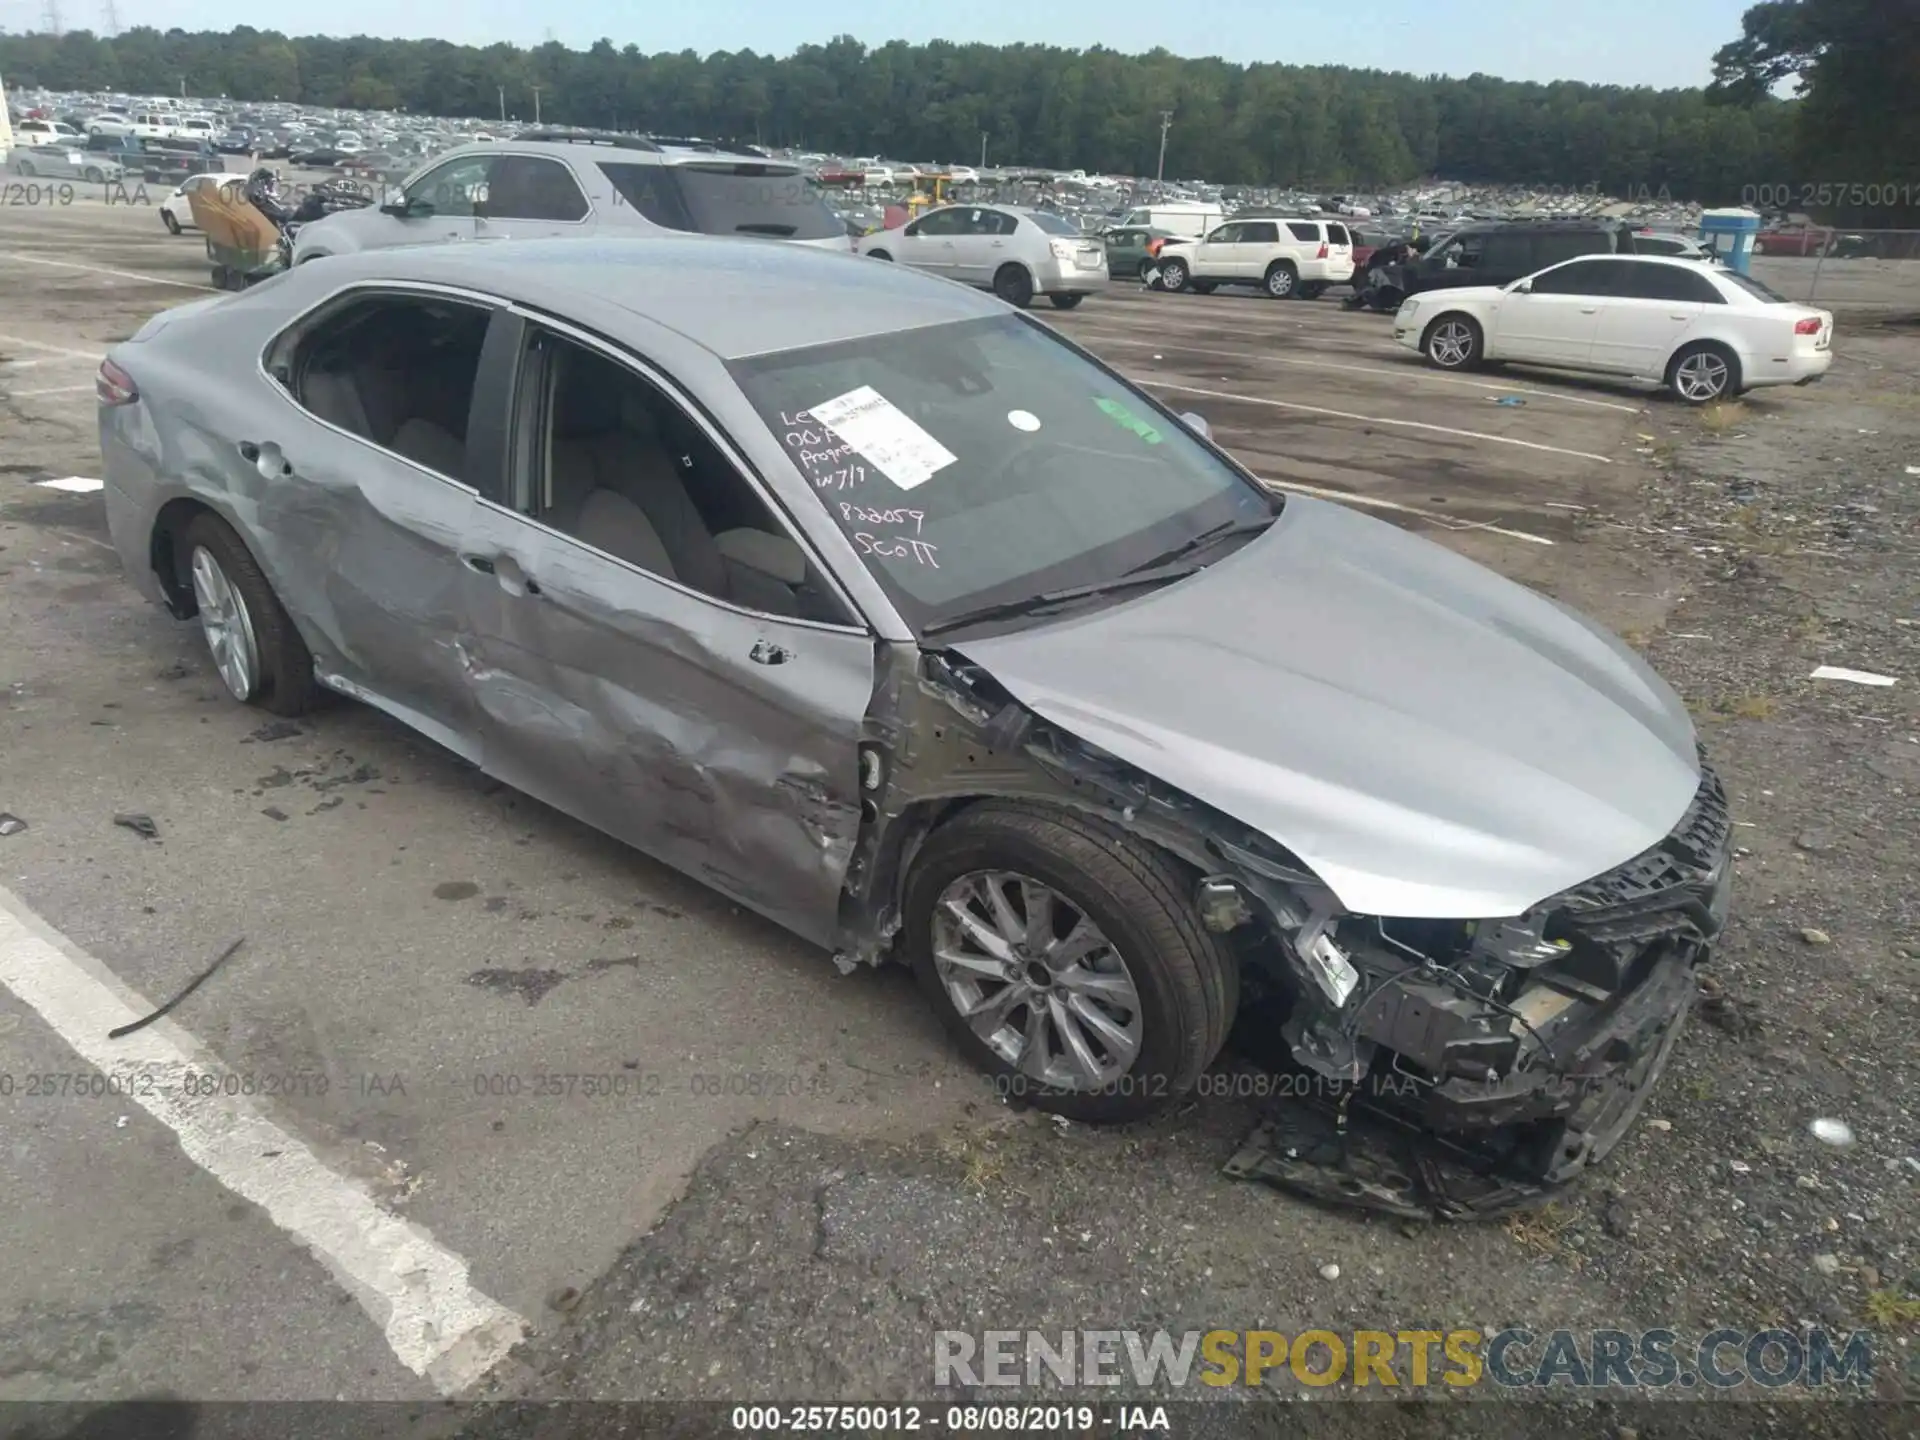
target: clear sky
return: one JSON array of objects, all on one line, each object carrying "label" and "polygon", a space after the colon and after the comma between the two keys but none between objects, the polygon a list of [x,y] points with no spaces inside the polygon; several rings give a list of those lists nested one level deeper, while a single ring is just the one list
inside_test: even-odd
[{"label": "clear sky", "polygon": [[[447,38],[456,42],[538,44],[549,36],[577,49],[604,37],[647,50],[752,50],[782,54],[843,31],[872,46],[890,39],[1044,43],[1081,49],[1097,42],[1127,52],[1162,46],[1180,55],[1217,54],[1229,60],[1324,64],[1459,75],[1477,71],[1521,81],[1562,79],[1662,87],[1706,84],[1714,50],[1738,36],[1747,0],[1372,0],[1099,0],[1095,3],[1037,4],[1030,0],[855,0],[700,0],[668,5],[578,0],[562,5],[510,0],[329,0],[320,5],[261,6],[226,0],[116,0],[121,24],[225,30],[240,22],[289,32]],[[0,25],[15,31],[44,27],[45,0],[0,0]],[[59,0],[65,28],[102,28],[105,0]]]}]

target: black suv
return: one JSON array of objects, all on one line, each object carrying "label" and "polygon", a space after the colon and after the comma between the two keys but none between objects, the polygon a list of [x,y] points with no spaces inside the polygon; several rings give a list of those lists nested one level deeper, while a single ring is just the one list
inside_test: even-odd
[{"label": "black suv", "polygon": [[1455,231],[1418,260],[1396,267],[1395,284],[1407,295],[1439,289],[1471,285],[1503,285],[1560,262],[1591,254],[1634,253],[1633,228],[1624,222],[1604,220],[1519,220],[1468,224]]}]

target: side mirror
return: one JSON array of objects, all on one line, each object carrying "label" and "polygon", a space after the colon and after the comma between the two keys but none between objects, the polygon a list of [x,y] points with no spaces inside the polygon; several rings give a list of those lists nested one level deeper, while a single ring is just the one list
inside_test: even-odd
[{"label": "side mirror", "polygon": [[1185,425],[1204,439],[1212,440],[1212,432],[1209,422],[1201,415],[1196,412],[1181,412],[1179,417]]},{"label": "side mirror", "polygon": [[1511,292],[1524,295],[1533,293],[1530,279],[1524,279],[1514,283],[1510,288]]}]

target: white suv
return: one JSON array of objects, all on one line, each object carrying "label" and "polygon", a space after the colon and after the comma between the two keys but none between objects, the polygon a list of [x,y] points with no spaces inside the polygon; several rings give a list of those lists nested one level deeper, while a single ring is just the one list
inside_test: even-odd
[{"label": "white suv", "polygon": [[1275,298],[1315,298],[1330,286],[1348,283],[1353,275],[1351,236],[1345,225],[1331,220],[1277,217],[1250,217],[1231,220],[1212,229],[1203,238],[1170,240],[1161,249],[1157,263],[1160,284],[1168,291],[1192,290],[1203,295],[1221,284],[1258,285]]},{"label": "white suv", "polygon": [[571,236],[601,238],[693,233],[768,238],[850,253],[850,235],[797,165],[742,147],[623,135],[536,131],[509,140],[465,145],[436,157],[409,177],[385,204],[333,213],[300,228],[292,250],[295,265],[320,257],[398,246],[462,241]]}]

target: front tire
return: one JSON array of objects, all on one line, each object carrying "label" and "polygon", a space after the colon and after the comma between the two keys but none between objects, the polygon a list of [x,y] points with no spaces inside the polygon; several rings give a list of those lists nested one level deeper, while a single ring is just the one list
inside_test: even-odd
[{"label": "front tire", "polygon": [[880,261],[890,262],[892,258],[890,254],[882,249],[868,252],[868,258],[874,259]]},{"label": "front tire", "polygon": [[1189,269],[1184,261],[1177,259],[1163,260],[1160,265],[1162,288],[1170,292],[1180,292],[1187,288],[1191,278]]},{"label": "front tire", "polygon": [[15,168],[17,174],[24,178],[34,177],[37,173],[32,164],[24,159],[16,162]]},{"label": "front tire", "polygon": [[97,167],[89,167],[84,171],[83,178],[87,184],[104,184],[105,179],[104,172]]},{"label": "front tire", "polygon": [[1003,266],[993,277],[993,292],[1004,302],[1021,309],[1030,307],[1034,298],[1034,289],[1032,277],[1023,266],[1011,263]]},{"label": "front tire", "polygon": [[1470,317],[1459,314],[1448,314],[1437,318],[1428,328],[1422,340],[1422,350],[1431,365],[1444,370],[1462,371],[1476,368],[1482,363],[1484,355],[1484,338],[1480,327]]},{"label": "front tire", "polygon": [[1736,356],[1717,344],[1701,343],[1685,347],[1675,355],[1668,368],[1666,379],[1668,387],[1680,402],[1693,406],[1700,406],[1735,397],[1740,389],[1739,365]]},{"label": "front tire", "polygon": [[1290,262],[1280,261],[1270,266],[1265,275],[1263,285],[1270,297],[1277,299],[1287,299],[1295,296],[1299,282],[1298,272]]},{"label": "front tire", "polygon": [[319,694],[312,655],[239,535],[220,517],[204,512],[188,524],[179,539],[177,573],[191,585],[201,629],[223,684],[236,700],[282,716],[295,716],[313,709]]},{"label": "front tire", "polygon": [[170,234],[177,236],[182,233],[182,227],[174,216],[163,210],[160,215],[166,228]]},{"label": "front tire", "polygon": [[1101,1122],[1132,1120],[1151,1114],[1189,1091],[1226,1040],[1239,999],[1237,962],[1221,941],[1202,926],[1188,899],[1192,880],[1171,858],[1116,827],[1072,812],[986,801],[932,832],[914,865],[905,895],[906,942],[917,979],[960,1049],[1007,1094],[1068,1118]]}]

